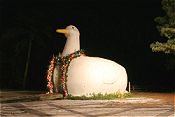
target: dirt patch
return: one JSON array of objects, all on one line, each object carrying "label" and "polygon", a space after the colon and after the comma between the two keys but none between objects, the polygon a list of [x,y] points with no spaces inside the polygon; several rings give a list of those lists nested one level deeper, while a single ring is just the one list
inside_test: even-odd
[{"label": "dirt patch", "polygon": [[[175,103],[175,93],[165,93],[149,92],[132,92],[132,96],[133,95],[131,98],[117,99],[119,102],[124,103],[143,103],[141,104],[146,103],[152,103],[156,104],[155,103],[159,104],[163,103],[164,104],[169,104],[174,105]],[[43,94],[45,94],[45,92],[33,91],[0,91],[0,99],[2,100],[6,98],[6,99],[8,98],[9,99],[15,97],[15,98],[18,97],[28,97],[32,96],[36,95],[35,96]]]},{"label": "dirt patch", "polygon": [[36,91],[12,91],[8,90],[10,91],[6,90],[8,91],[0,91],[0,98],[9,98],[16,97],[27,96],[40,94],[44,94],[46,92]]},{"label": "dirt patch", "polygon": [[136,97],[141,97],[150,98],[155,100],[159,100],[163,102],[164,103],[171,104],[175,104],[175,93],[164,93],[150,92],[133,92],[133,96]]}]

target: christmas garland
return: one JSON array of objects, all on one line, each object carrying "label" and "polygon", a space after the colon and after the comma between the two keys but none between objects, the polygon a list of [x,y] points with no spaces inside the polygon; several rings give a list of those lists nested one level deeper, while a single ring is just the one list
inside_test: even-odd
[{"label": "christmas garland", "polygon": [[71,54],[67,55],[63,57],[57,57],[59,56],[55,57],[57,58],[53,57],[50,63],[49,69],[48,72],[48,78],[47,76],[48,83],[47,87],[49,88],[49,94],[52,94],[53,92],[53,84],[52,86],[53,82],[52,84],[53,80],[53,72],[55,64],[59,65],[60,73],[61,71],[60,83],[60,87],[57,88],[61,89],[59,91],[61,94],[62,92],[64,97],[68,96],[67,84],[67,80],[68,74],[67,76],[68,70],[68,66],[69,68],[70,63],[73,59],[81,56],[85,56],[84,52],[85,51],[81,49],[81,50],[75,52]]},{"label": "christmas garland", "polygon": [[55,65],[55,57],[53,56],[50,62],[49,68],[47,72],[48,72],[47,76],[47,80],[48,82],[47,87],[49,88],[49,92],[47,93],[52,94],[53,92],[53,82],[52,84],[53,80],[52,82],[53,78],[53,72]]}]

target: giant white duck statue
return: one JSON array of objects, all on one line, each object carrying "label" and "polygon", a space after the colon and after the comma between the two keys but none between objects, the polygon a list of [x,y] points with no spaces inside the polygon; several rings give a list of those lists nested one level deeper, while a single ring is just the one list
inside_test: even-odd
[{"label": "giant white duck statue", "polygon": [[[48,79],[48,86],[50,89],[50,93],[54,93],[52,91],[59,92],[61,87],[62,92],[66,97],[69,93],[70,94],[74,96],[83,96],[81,95],[89,96],[92,94],[99,94],[97,93],[106,94],[115,93],[119,91],[119,92],[123,93],[126,91],[127,83],[127,74],[125,68],[117,63],[113,61],[106,59],[98,57],[93,57],[85,56],[81,49],[80,48],[80,33],[78,29],[74,26],[73,25],[69,25],[64,29],[57,29],[56,32],[60,33],[64,33],[67,39],[62,54],[57,57],[57,65],[54,66],[54,61],[51,62],[50,68],[52,68],[53,72],[52,71],[49,77],[50,78],[52,75],[53,79]],[[58,62],[61,61],[63,62]]]}]

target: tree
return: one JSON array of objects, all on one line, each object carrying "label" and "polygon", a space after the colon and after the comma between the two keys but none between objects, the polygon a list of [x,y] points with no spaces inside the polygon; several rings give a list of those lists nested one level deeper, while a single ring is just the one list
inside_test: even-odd
[{"label": "tree", "polygon": [[150,46],[151,47],[153,52],[163,52],[168,54],[172,54],[175,55],[175,0],[162,0],[161,5],[162,3],[162,8],[165,12],[165,16],[159,17],[157,17],[153,20],[158,23],[157,29],[159,30],[161,36],[168,38],[166,42],[158,42],[158,41],[154,43],[151,43]]},{"label": "tree", "polygon": [[[41,54],[36,52],[34,49],[38,49],[39,52],[41,47],[44,52],[44,50],[48,50],[48,44],[50,44],[50,40],[53,38],[51,29],[50,28],[43,20],[39,20],[42,18],[28,18],[28,16],[20,15],[17,18],[17,15],[14,19],[13,18],[14,22],[9,22],[11,23],[3,33],[0,37],[0,47],[3,47],[0,49],[0,53],[2,52],[4,56],[3,62],[4,61],[10,65],[6,65],[7,69],[9,73],[5,73],[9,75],[9,76],[3,79],[4,84],[8,84],[6,86],[5,88],[18,88],[26,89],[27,87],[27,81],[29,78],[29,73],[32,69],[30,65],[33,64],[31,58],[34,62],[34,57],[33,59],[31,55],[36,55],[41,56]],[[34,47],[33,51],[32,50],[33,45]],[[37,66],[38,65],[34,66],[37,67]],[[9,86],[11,87],[7,87],[7,86]]]}]

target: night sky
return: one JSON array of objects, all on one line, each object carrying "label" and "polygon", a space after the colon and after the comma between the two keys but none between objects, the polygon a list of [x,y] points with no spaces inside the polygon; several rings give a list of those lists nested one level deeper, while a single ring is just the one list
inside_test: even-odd
[{"label": "night sky", "polygon": [[33,0],[24,1],[20,0],[16,1],[10,0],[5,0],[0,2],[0,68],[1,88],[20,89],[22,85],[22,81],[24,74],[28,49],[29,40],[32,40],[31,53],[29,64],[28,75],[26,83],[26,89],[31,90],[46,90],[46,78],[49,62],[54,53],[56,55],[63,50],[64,45],[66,41],[64,35],[54,32],[58,28],[65,28],[66,26],[71,24],[76,26],[80,31],[80,36],[81,48],[85,50],[87,56],[96,56],[112,60],[120,64],[125,67],[128,74],[128,80],[134,85],[139,85],[144,87],[145,89],[171,91],[174,89],[174,80],[175,76],[174,74],[175,68],[170,62],[173,56],[162,53],[153,53],[149,46],[152,42],[159,41],[166,41],[163,37],[162,38],[156,28],[156,24],[153,19],[158,16],[163,16],[164,12],[161,8],[161,0],[110,0],[102,2],[88,1],[78,1],[76,0],[71,2],[62,0],[49,0],[47,1],[37,0],[37,2]]}]

